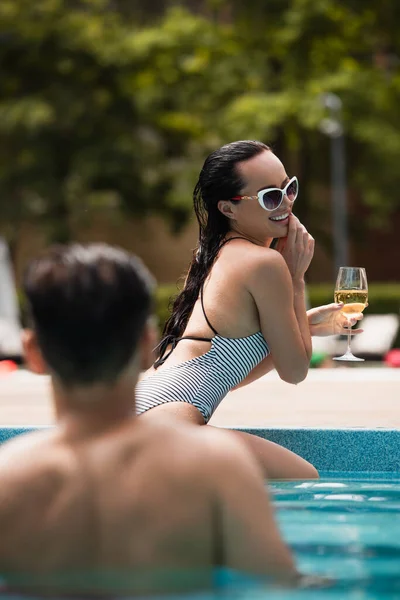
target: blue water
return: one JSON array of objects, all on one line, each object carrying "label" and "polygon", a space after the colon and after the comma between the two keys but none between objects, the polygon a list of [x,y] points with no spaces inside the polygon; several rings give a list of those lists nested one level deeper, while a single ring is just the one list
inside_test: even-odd
[{"label": "blue water", "polygon": [[[283,536],[294,552],[299,570],[305,574],[329,577],[333,582],[326,588],[311,588],[292,590],[279,589],[275,587],[246,584],[238,579],[235,587],[234,578],[230,579],[233,586],[225,592],[196,596],[202,600],[229,598],[237,600],[400,600],[400,474],[379,474],[341,473],[322,476],[317,482],[276,482],[268,486],[276,508],[276,514]],[[226,583],[229,587],[229,575],[226,575]]]},{"label": "blue water", "polygon": [[330,588],[323,590],[311,590],[283,592],[276,591],[264,598],[320,598],[389,599],[400,598],[400,475],[385,474],[377,475],[341,474],[336,476],[322,477],[320,481],[299,483],[293,482],[274,483],[269,487],[277,509],[277,516],[283,536],[294,551],[299,569],[306,573],[331,577],[336,583]]},{"label": "blue water", "polygon": [[355,473],[326,475],[316,482],[275,482],[268,487],[276,509],[276,514],[283,536],[294,551],[299,571],[312,576],[325,576],[332,579],[328,588],[283,589],[256,583],[241,575],[220,571],[218,579],[221,585],[218,590],[187,595],[165,595],[163,599],[217,600],[221,599],[248,600],[390,600],[400,600],[400,477],[389,473],[376,475]]}]

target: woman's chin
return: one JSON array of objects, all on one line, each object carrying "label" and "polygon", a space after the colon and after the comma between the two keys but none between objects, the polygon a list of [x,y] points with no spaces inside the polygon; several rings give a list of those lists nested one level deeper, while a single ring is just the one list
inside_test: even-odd
[{"label": "woman's chin", "polygon": [[288,228],[285,229],[287,230],[280,229],[282,230],[272,233],[271,233],[268,235],[274,239],[277,239],[287,237],[288,232]]}]

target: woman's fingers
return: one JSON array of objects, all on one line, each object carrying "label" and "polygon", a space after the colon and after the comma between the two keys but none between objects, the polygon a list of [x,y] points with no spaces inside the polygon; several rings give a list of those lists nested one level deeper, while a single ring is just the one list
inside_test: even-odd
[{"label": "woman's fingers", "polygon": [[296,238],[296,245],[302,245],[303,241],[303,237],[305,229],[303,225],[300,222],[297,217],[294,217],[293,220],[295,228]]},{"label": "woman's fingers", "polygon": [[363,314],[361,313],[355,313],[348,317],[342,314],[343,326],[352,326],[354,325],[359,321],[363,319]]},{"label": "woman's fingers", "polygon": [[303,225],[302,225],[297,217],[291,214],[289,220],[288,233],[285,245],[281,251],[282,255],[285,259],[292,277],[294,278],[303,276],[310,264],[314,251],[314,241]]},{"label": "woman's fingers", "polygon": [[275,248],[279,253],[282,253],[285,248],[287,241],[287,237],[283,237],[285,238],[279,238]]},{"label": "woman's fingers", "polygon": [[294,247],[296,242],[297,226],[298,219],[292,214],[289,218],[287,241],[285,248],[285,249],[292,250]]},{"label": "woman's fingers", "polygon": [[352,330],[354,329],[349,330],[349,328],[343,327],[342,326],[342,330],[337,333],[340,335],[348,335],[350,332],[350,335],[357,335],[363,333],[364,330],[359,328]]},{"label": "woman's fingers", "polygon": [[308,250],[312,257],[314,253],[315,244],[315,242],[314,238],[311,237],[313,236],[309,236],[308,245]]},{"label": "woman's fingers", "polygon": [[293,225],[295,228],[295,244],[298,250],[304,252],[308,252],[313,250],[314,244],[314,240],[305,227],[300,222],[298,218],[292,215],[290,220],[293,221]]},{"label": "woman's fingers", "polygon": [[[342,315],[343,319],[342,326],[346,333],[348,333],[349,328],[357,324],[357,322],[362,320],[363,318],[363,314],[361,313],[355,313],[350,316],[346,317],[345,315]],[[359,333],[363,330],[358,329],[350,331],[353,335],[355,333]]]}]

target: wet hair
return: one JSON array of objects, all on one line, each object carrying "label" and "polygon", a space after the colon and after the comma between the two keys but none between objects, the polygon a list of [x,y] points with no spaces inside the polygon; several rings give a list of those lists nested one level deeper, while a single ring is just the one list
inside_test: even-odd
[{"label": "wet hair", "polygon": [[[165,325],[163,332],[163,339],[158,348],[158,358],[162,357],[171,339],[182,335],[192,312],[202,287],[218,254],[222,242],[230,229],[229,219],[217,208],[220,200],[228,200],[240,193],[244,185],[237,168],[238,163],[248,160],[270,148],[263,143],[258,141],[247,140],[234,142],[223,146],[209,155],[205,161],[193,194],[194,209],[199,225],[199,239],[188,272],[183,290],[174,301],[171,315]],[[160,364],[156,360],[155,367]]]},{"label": "wet hair", "polygon": [[112,384],[133,357],[139,340],[152,309],[153,280],[143,263],[136,257],[120,249],[103,244],[80,245],[76,244],[53,246],[29,264],[24,276],[23,286],[28,302],[28,322],[36,333],[39,345],[45,360],[49,367],[66,387],[99,383]]}]

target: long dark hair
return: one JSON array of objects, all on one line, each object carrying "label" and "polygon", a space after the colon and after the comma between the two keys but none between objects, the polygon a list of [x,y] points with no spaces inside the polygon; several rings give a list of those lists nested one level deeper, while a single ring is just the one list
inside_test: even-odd
[{"label": "long dark hair", "polygon": [[171,315],[165,325],[163,332],[163,340],[158,348],[158,358],[162,357],[171,339],[179,337],[183,334],[203,284],[206,279],[217,256],[222,242],[230,229],[229,221],[218,208],[218,201],[227,200],[239,194],[243,187],[243,183],[236,168],[237,163],[248,160],[266,150],[271,149],[261,141],[235,141],[223,146],[209,155],[205,161],[193,194],[194,209],[199,225],[199,239],[187,275],[184,288],[174,301]]}]

